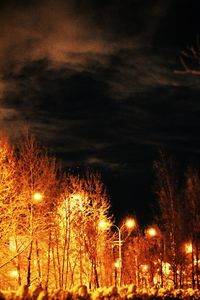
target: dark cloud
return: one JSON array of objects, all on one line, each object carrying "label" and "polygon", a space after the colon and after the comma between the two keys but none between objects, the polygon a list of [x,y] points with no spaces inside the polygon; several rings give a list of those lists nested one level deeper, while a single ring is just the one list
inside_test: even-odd
[{"label": "dark cloud", "polygon": [[[9,1],[1,4],[2,8],[0,14],[0,33],[1,37],[0,52],[0,65],[6,67],[13,63],[17,68],[31,60],[35,60],[48,59],[54,66],[67,63],[77,67],[85,64],[92,59],[104,63],[106,56],[117,52],[121,49],[131,49],[151,46],[157,35],[161,36],[160,29],[160,25],[164,19],[179,15],[178,7],[173,12],[173,1],[169,0],[161,1],[132,1],[128,0],[124,1],[103,1],[99,2],[89,1],[37,1],[23,2]],[[174,29],[170,27],[168,31],[169,36],[174,33]],[[165,39],[168,40],[168,36],[165,31]],[[178,24],[179,17],[176,20]]]},{"label": "dark cloud", "polygon": [[20,68],[20,66],[31,60],[49,59],[54,65],[67,62],[73,64],[81,64],[88,60],[87,56],[90,54],[94,57],[105,53],[109,53],[111,47],[112,51],[112,45],[109,45],[95,29],[90,27],[87,20],[80,15],[75,15],[70,1],[65,2],[63,1],[49,1],[47,2],[33,3],[32,5],[15,7],[8,5],[1,12],[0,30],[1,40],[0,50],[1,54],[0,62],[5,68],[10,64],[14,64],[16,68]]},{"label": "dark cloud", "polygon": [[[176,79],[176,85],[165,76],[165,82],[157,84],[143,78],[134,82],[136,70],[127,69],[127,65],[119,64],[119,72],[115,72],[115,76],[104,77],[108,71],[103,68],[101,72],[72,71],[71,69],[56,70],[49,67],[47,62],[38,62],[23,68],[20,73],[9,75],[10,80],[17,82],[18,90],[7,93],[4,109],[15,111],[20,120],[31,123],[32,128],[49,144],[61,155],[66,156],[67,164],[71,161],[70,165],[107,165],[108,168],[131,172],[142,148],[145,152],[147,147],[156,148],[163,146],[169,147],[175,150],[180,148],[184,151],[190,151],[190,142],[194,152],[196,152],[193,139],[197,139],[198,128],[199,94],[199,86],[190,86],[190,82],[184,87],[181,80]],[[116,79],[121,71],[121,90],[119,98],[113,96],[116,92],[111,83],[115,80],[116,86],[120,86]],[[136,172],[144,171],[141,166],[137,166]],[[127,76],[131,82],[127,83]],[[128,92],[122,92],[127,88]]]}]

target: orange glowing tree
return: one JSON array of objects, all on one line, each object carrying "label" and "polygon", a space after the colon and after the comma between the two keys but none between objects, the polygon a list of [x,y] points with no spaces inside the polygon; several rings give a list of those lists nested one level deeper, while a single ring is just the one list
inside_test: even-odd
[{"label": "orange glowing tree", "polygon": [[18,234],[26,239],[28,244],[26,251],[22,252],[21,259],[22,264],[21,269],[23,283],[30,285],[33,279],[39,283],[45,281],[42,270],[45,264],[42,258],[45,251],[44,243],[48,244],[49,234],[49,213],[53,210],[54,206],[57,182],[56,177],[56,173],[55,160],[48,155],[45,149],[41,148],[38,144],[35,138],[27,133],[23,138],[18,148],[17,172],[18,178],[19,199],[21,204],[21,214],[19,215]]},{"label": "orange glowing tree", "polygon": [[85,178],[70,176],[66,179],[66,183],[60,198],[60,203],[57,212],[57,221],[59,225],[56,228],[55,236],[60,236],[61,240],[56,238],[53,247],[58,249],[58,251],[53,250],[56,253],[54,259],[54,267],[58,276],[57,280],[59,287],[64,288],[79,284],[85,284],[98,287],[100,285],[99,280],[102,279],[102,265],[100,266],[100,261],[103,256],[102,251],[104,250],[102,236],[104,235],[99,233],[97,224],[100,217],[108,218],[109,203],[97,174],[86,174]]},{"label": "orange glowing tree", "polygon": [[[14,269],[14,267],[12,263],[13,255],[11,252],[8,256],[8,247],[9,239],[11,236],[16,240],[16,232],[17,220],[19,209],[18,205],[15,200],[17,196],[16,179],[16,162],[14,154],[14,150],[11,146],[6,136],[2,135],[0,138],[0,200],[0,244],[1,251],[0,252],[0,271],[5,270],[2,272],[0,272],[0,284],[3,288],[6,283],[9,279],[9,273],[8,264],[10,263]],[[17,282],[20,283],[20,281]]]}]

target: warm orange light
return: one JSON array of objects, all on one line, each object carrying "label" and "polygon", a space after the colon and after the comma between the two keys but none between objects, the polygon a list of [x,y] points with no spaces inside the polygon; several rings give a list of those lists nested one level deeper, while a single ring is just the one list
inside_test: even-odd
[{"label": "warm orange light", "polygon": [[18,271],[17,270],[13,270],[9,272],[10,277],[13,277],[14,278],[18,277]]},{"label": "warm orange light", "polygon": [[135,219],[131,218],[130,218],[128,219],[127,219],[126,223],[125,223],[127,227],[127,228],[131,229],[136,227],[136,223]]},{"label": "warm orange light", "polygon": [[117,259],[114,263],[115,268],[120,268],[121,267],[121,263],[120,259]]},{"label": "warm orange light", "polygon": [[105,230],[109,229],[110,225],[108,221],[104,220],[100,220],[98,225],[99,227],[99,229]]},{"label": "warm orange light", "polygon": [[43,194],[39,193],[40,192],[35,192],[33,195],[33,199],[35,202],[39,202],[43,200],[44,197]]},{"label": "warm orange light", "polygon": [[142,270],[143,272],[147,272],[148,270],[148,265],[142,265]]},{"label": "warm orange light", "polygon": [[110,223],[109,221],[105,220],[100,220],[99,223],[99,228],[103,230],[106,230],[113,226],[117,228],[118,230],[118,231],[122,229],[125,226],[129,229],[135,228],[136,226],[136,221],[132,218],[128,218],[130,219],[127,219],[125,223],[120,227],[122,228],[119,228],[119,227],[115,225]]},{"label": "warm orange light", "polygon": [[188,254],[192,253],[193,250],[192,243],[190,242],[186,243],[185,244],[185,250],[186,254]]},{"label": "warm orange light", "polygon": [[155,228],[153,227],[151,227],[147,229],[147,234],[149,237],[153,237],[157,235],[157,232]]},{"label": "warm orange light", "polygon": [[170,274],[171,270],[171,265],[167,262],[163,262],[162,266],[162,270],[164,275],[167,276]]}]

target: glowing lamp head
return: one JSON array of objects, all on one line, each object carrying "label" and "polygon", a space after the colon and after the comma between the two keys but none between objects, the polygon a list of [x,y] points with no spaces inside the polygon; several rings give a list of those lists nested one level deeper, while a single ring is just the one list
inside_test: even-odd
[{"label": "glowing lamp head", "polygon": [[155,237],[157,234],[157,232],[155,228],[154,227],[150,227],[149,229],[148,227],[147,234],[149,237]]},{"label": "glowing lamp head", "polygon": [[132,229],[136,227],[136,221],[132,218],[128,219],[127,219],[126,223],[126,227],[129,229]]},{"label": "glowing lamp head", "polygon": [[15,278],[19,277],[18,276],[18,271],[17,270],[13,270],[9,272],[10,277]]},{"label": "glowing lamp head", "polygon": [[110,226],[109,222],[105,220],[100,220],[98,225],[99,227],[99,229],[104,230],[108,230]]},{"label": "glowing lamp head", "polygon": [[148,270],[148,265],[144,264],[143,266],[142,264],[142,270],[143,272],[147,272]]},{"label": "glowing lamp head", "polygon": [[192,243],[190,242],[186,243],[185,244],[185,250],[186,254],[188,254],[192,253],[193,250]]},{"label": "glowing lamp head", "polygon": [[119,269],[121,267],[121,263],[120,259],[117,259],[114,263],[115,268]]},{"label": "glowing lamp head", "polygon": [[43,194],[39,193],[40,192],[35,192],[33,195],[33,199],[35,202],[39,202],[43,200],[44,197]]}]

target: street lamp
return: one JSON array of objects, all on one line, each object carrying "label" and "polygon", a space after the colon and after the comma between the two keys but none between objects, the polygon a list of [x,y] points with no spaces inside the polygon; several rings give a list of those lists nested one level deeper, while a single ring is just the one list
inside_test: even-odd
[{"label": "street lamp", "polygon": [[123,244],[122,237],[122,229],[125,227],[129,228],[127,229],[132,229],[136,227],[136,223],[135,219],[132,218],[128,218],[122,225],[121,227],[116,226],[118,225],[108,223],[107,221],[103,220],[102,219],[99,223],[99,226],[100,228],[105,230],[111,228],[109,227],[114,227],[117,229],[118,233],[118,240],[116,241],[118,246],[118,260],[116,264],[115,262],[115,267],[119,269],[119,286],[121,286],[122,270],[122,242]]},{"label": "street lamp", "polygon": [[120,228],[119,227],[115,225],[115,226],[118,230],[118,235],[119,251],[119,286],[121,286],[122,272],[122,244],[123,242],[121,236],[121,231],[125,226],[129,229],[134,229],[136,227],[136,223],[135,219],[131,218],[128,218],[125,223],[124,222]]},{"label": "street lamp", "polygon": [[32,239],[33,231],[33,208],[34,204],[38,204],[39,203],[43,200],[44,196],[44,195],[39,192],[36,192],[32,194],[32,198],[30,204],[30,209],[29,207],[30,211],[30,235]]},{"label": "street lamp", "polygon": [[186,254],[191,254],[193,250],[193,247],[191,242],[189,242],[185,243],[184,247],[185,245],[185,250]]},{"label": "street lamp", "polygon": [[18,275],[18,270],[12,270],[9,272],[9,276],[13,278],[17,278],[19,274]]},{"label": "street lamp", "polygon": [[147,237],[148,236],[151,238],[155,237],[155,235],[156,237],[158,233],[157,232],[156,228],[152,227],[149,227],[146,232],[147,233]]},{"label": "street lamp", "polygon": [[28,256],[28,260],[27,275],[27,282],[28,286],[30,285],[31,273],[31,260],[33,248],[33,235],[34,231],[33,216],[33,205],[39,203],[43,200],[44,196],[44,195],[38,192],[36,192],[32,194],[32,197],[30,205],[30,237],[31,239],[30,244],[30,248]]},{"label": "street lamp", "polygon": [[44,196],[44,195],[38,192],[35,192],[33,195],[33,199],[35,203],[37,203],[43,200]]}]

